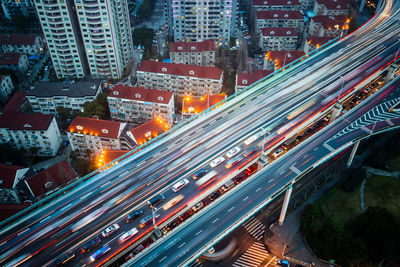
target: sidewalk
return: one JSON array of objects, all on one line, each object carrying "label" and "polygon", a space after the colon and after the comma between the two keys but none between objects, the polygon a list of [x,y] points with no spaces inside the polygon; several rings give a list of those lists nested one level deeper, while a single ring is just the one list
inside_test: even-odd
[{"label": "sidewalk", "polygon": [[309,248],[303,236],[301,225],[302,221],[302,214],[305,206],[310,203],[314,203],[336,184],[341,178],[337,177],[325,185],[301,206],[287,216],[282,226],[280,226],[275,223],[270,226],[270,235],[266,234],[264,237],[264,241],[265,245],[272,254],[279,258],[283,258],[292,262],[306,266],[333,266],[318,259]]}]

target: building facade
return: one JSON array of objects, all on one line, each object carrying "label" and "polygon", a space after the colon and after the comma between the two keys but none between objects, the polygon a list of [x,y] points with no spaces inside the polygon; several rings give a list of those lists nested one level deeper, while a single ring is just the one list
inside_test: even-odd
[{"label": "building facade", "polygon": [[319,15],[311,18],[309,28],[309,36],[326,37],[332,37],[343,36],[347,35],[348,28],[348,23],[349,21],[345,15],[330,16],[326,15]]},{"label": "building facade", "polygon": [[304,25],[304,20],[303,16],[300,11],[260,11],[256,13],[257,22],[256,26],[259,33],[260,33],[262,28],[273,27],[280,27],[295,28],[297,33],[302,33]]},{"label": "building facade", "polygon": [[33,88],[27,94],[27,98],[31,106],[33,112],[36,112],[48,114],[56,114],[58,106],[71,109],[73,111],[83,111],[83,107],[84,103],[93,101],[102,90],[100,81],[81,81],[72,83],[70,82],[43,82],[41,81],[34,84]]},{"label": "building facade", "polygon": [[37,114],[15,113],[7,113],[0,116],[0,142],[5,143],[9,142],[18,148],[24,148],[33,155],[42,156],[55,156],[62,141],[61,135],[55,119],[55,115],[35,113]]},{"label": "building facade", "polygon": [[294,28],[290,28],[280,27],[282,28],[274,27],[270,27],[268,28],[262,28],[260,33],[259,44],[260,48],[264,51],[292,51],[296,50],[298,43],[298,34]]},{"label": "building facade", "polygon": [[23,34],[0,34],[0,48],[3,53],[24,53],[30,55],[38,55],[44,51],[44,46],[43,41],[41,37],[37,35]]},{"label": "building facade", "polygon": [[27,17],[30,16],[34,16],[36,15],[33,0],[1,0],[1,4],[5,17],[10,20],[14,18],[17,15],[21,14]]},{"label": "building facade", "polygon": [[163,91],[152,89],[147,89],[143,87],[130,87],[120,84],[111,89],[107,99],[110,111],[111,117],[114,120],[129,122],[142,121],[147,121],[152,119],[159,118],[166,122],[170,126],[172,126],[174,114],[174,100],[173,93],[168,91]]},{"label": "building facade", "polygon": [[131,149],[132,147],[128,143],[123,141],[122,138],[123,133],[128,123],[115,122],[115,121],[100,120],[95,118],[77,117],[73,118],[74,119],[68,128],[67,134],[72,148],[77,154],[77,158],[87,158],[92,159],[103,152],[105,150],[116,150]]},{"label": "building facade", "polygon": [[168,17],[167,25],[169,25],[170,35],[174,37],[174,41],[199,42],[209,39],[213,40],[218,45],[228,46],[229,44],[230,36],[234,35],[237,22],[238,4],[238,0],[226,0],[216,1],[210,0],[194,1],[166,0],[166,6]]},{"label": "building facade", "polygon": [[264,58],[264,64],[263,69],[266,70],[276,71],[276,70],[281,68],[304,56],[306,52],[297,50],[298,51],[271,51],[267,52]]},{"label": "building facade", "polygon": [[252,6],[255,11],[272,11],[277,10],[288,11],[301,10],[302,6],[299,0],[252,0]]},{"label": "building facade", "polygon": [[181,97],[186,95],[201,96],[208,94],[220,94],[222,87],[222,82],[223,72],[221,69],[214,67],[205,67],[189,65],[157,62],[149,60],[144,60],[137,71],[138,86],[143,86],[147,88],[164,90],[173,92]]},{"label": "building facade", "polygon": [[215,62],[215,43],[211,40],[206,40],[202,42],[175,42],[171,43],[170,48],[170,52],[171,63],[178,64],[194,65],[203,66],[214,66]]},{"label": "building facade", "polygon": [[29,66],[29,63],[28,58],[26,54],[16,53],[0,53],[0,68],[9,69],[15,71],[18,75],[22,74],[26,72]]},{"label": "building facade", "polygon": [[8,75],[0,75],[0,101],[5,102],[13,91],[14,90],[14,86],[12,82],[11,77]]},{"label": "building facade", "polygon": [[75,0],[67,1],[47,0],[45,1],[35,0],[37,10],[56,73],[58,77],[84,77],[87,71],[93,78],[106,78],[113,79],[120,78],[129,61],[132,59],[133,54],[132,39],[130,29],[129,15],[126,0]]},{"label": "building facade", "polygon": [[314,13],[317,15],[324,15],[335,16],[342,15],[346,16],[349,14],[350,10],[350,6],[348,1],[346,0],[316,0],[314,6]]}]

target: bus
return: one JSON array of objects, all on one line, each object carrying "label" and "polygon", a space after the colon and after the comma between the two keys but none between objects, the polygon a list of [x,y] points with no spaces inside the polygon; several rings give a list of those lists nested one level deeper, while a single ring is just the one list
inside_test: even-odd
[{"label": "bus", "polygon": [[197,181],[196,184],[199,188],[203,187],[209,184],[216,178],[217,173],[216,171],[212,171]]},{"label": "bus", "polygon": [[184,197],[181,193],[180,195],[176,196],[166,203],[163,207],[164,210],[168,210],[170,208],[174,206],[181,201]]}]

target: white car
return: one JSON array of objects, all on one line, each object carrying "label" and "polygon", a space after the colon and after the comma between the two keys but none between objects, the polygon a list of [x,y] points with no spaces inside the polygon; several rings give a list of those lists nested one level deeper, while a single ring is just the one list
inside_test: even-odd
[{"label": "white car", "polygon": [[210,164],[211,167],[213,168],[225,161],[224,157],[221,156],[213,160]]},{"label": "white car", "polygon": [[275,158],[279,156],[279,155],[283,153],[283,149],[281,148],[278,149],[271,155]]},{"label": "white car", "polygon": [[229,158],[231,158],[239,152],[240,152],[241,148],[240,150],[240,147],[237,146],[227,152],[226,156]]},{"label": "white car", "polygon": [[121,244],[125,242],[129,239],[131,238],[139,232],[137,229],[138,228],[134,228],[126,232],[119,237],[119,243]]},{"label": "white car", "polygon": [[186,179],[183,179],[178,182],[174,185],[173,184],[172,190],[175,192],[177,192],[189,184],[189,180],[185,178]]},{"label": "white car", "polygon": [[261,136],[262,136],[262,133],[258,133],[256,134],[255,134],[247,139],[246,139],[244,143],[247,145],[249,145],[255,141]]},{"label": "white car", "polygon": [[102,235],[104,238],[108,237],[119,229],[121,227],[117,224],[114,224],[108,227],[104,230],[102,231]]}]

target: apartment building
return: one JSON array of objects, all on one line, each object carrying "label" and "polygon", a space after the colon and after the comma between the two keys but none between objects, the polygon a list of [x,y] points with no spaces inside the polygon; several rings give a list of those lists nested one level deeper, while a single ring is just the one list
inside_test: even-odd
[{"label": "apartment building", "polygon": [[78,117],[80,116],[74,118],[71,124],[69,125],[67,134],[72,148],[77,154],[77,157],[93,159],[105,150],[117,150],[130,149],[133,147],[123,139],[123,135],[130,126],[126,123],[104,120],[94,118]]},{"label": "apartment building", "polygon": [[106,78],[113,79],[120,78],[128,63],[133,58],[132,39],[130,29],[129,15],[126,0],[74,0],[68,1],[46,0],[35,0],[37,11],[49,49],[57,77],[83,77],[88,72],[93,78]]},{"label": "apartment building", "polygon": [[30,104],[33,111],[48,114],[56,114],[58,106],[71,109],[73,111],[83,111],[83,107],[84,103],[93,101],[102,90],[100,81],[81,81],[75,82],[71,81],[59,82],[51,82],[42,81],[34,83],[32,90],[29,91],[26,96]]},{"label": "apartment building", "polygon": [[238,0],[227,0],[215,1],[211,0],[195,1],[166,0],[167,25],[169,25],[170,35],[174,37],[174,41],[199,42],[209,39],[215,41],[218,46],[225,46],[229,45],[230,36],[234,35],[237,22],[238,12]]},{"label": "apartment building", "polygon": [[183,119],[186,119],[196,115],[196,114],[200,113],[209,108],[219,103],[225,99],[226,99],[226,95],[207,95],[200,98],[201,97],[185,97],[183,101],[182,110],[182,115]]},{"label": "apartment building", "polygon": [[276,70],[281,68],[304,56],[306,52],[302,51],[297,51],[270,51],[266,53],[264,60],[264,64],[263,69],[266,70],[276,71]]},{"label": "apartment building", "polygon": [[197,96],[202,96],[208,94],[220,94],[222,87],[223,70],[215,67],[207,67],[188,65],[157,62],[149,60],[144,60],[137,71],[138,86],[143,86],[147,88],[164,90],[173,92],[180,97],[188,95]]},{"label": "apartment building", "polygon": [[43,41],[41,37],[37,35],[25,34],[0,34],[0,48],[1,52],[6,53],[24,53],[30,55],[38,55],[44,51],[44,46]]},{"label": "apartment building", "polygon": [[1,4],[4,14],[5,17],[10,20],[14,18],[17,15],[23,15],[27,17],[30,16],[35,16],[36,14],[33,0],[1,0]]},{"label": "apartment building", "polygon": [[0,116],[0,143],[5,143],[9,142],[18,148],[23,148],[34,155],[41,156],[55,156],[62,141],[61,135],[55,119],[55,116],[51,114],[43,114],[37,113],[33,114],[21,113],[5,113]]},{"label": "apartment building", "polygon": [[259,44],[260,48],[264,51],[292,51],[296,50],[298,43],[298,34],[294,28],[278,27],[270,27],[266,28],[262,28],[260,33]]},{"label": "apartment building", "polygon": [[8,98],[13,91],[14,90],[14,86],[11,79],[10,75],[0,75],[0,101],[5,102],[9,99]]},{"label": "apartment building", "polygon": [[153,119],[127,131],[126,135],[127,139],[131,139],[137,146],[139,146],[149,141],[154,138],[155,138],[164,132],[169,129],[168,125],[161,122],[159,120]]},{"label": "apartment building", "polygon": [[29,63],[28,58],[26,54],[16,53],[0,53],[0,69],[4,68],[5,69],[9,69],[15,71],[19,75],[20,75],[26,72],[29,66]]},{"label": "apartment building", "polygon": [[328,37],[332,37],[343,36],[347,35],[347,32],[349,28],[348,23],[349,21],[345,15],[330,16],[326,15],[319,15],[311,18],[309,28],[309,36]]},{"label": "apartment building", "polygon": [[237,92],[241,90],[267,76],[273,72],[272,70],[256,70],[251,73],[243,72],[239,74],[236,74],[235,92]]},{"label": "apartment building", "polygon": [[259,33],[260,33],[262,28],[274,27],[278,27],[295,28],[296,33],[302,33],[304,25],[304,20],[303,16],[300,11],[260,11],[256,13],[256,20],[257,18],[256,26]]},{"label": "apartment building", "polygon": [[161,119],[170,126],[172,126],[174,114],[174,98],[172,92],[152,89],[148,89],[143,87],[131,87],[120,84],[111,89],[108,97],[107,97],[111,118],[115,120],[127,122],[146,121],[157,118]]},{"label": "apartment building", "polygon": [[203,66],[214,66],[215,62],[215,43],[211,40],[207,40],[200,42],[181,42],[183,41],[175,42],[170,43],[170,53],[171,63],[178,64],[194,65]]},{"label": "apartment building", "polygon": [[324,15],[335,16],[342,15],[346,16],[349,14],[350,10],[350,5],[348,1],[346,0],[315,0],[314,9],[314,13],[317,15]]},{"label": "apartment building", "polygon": [[307,53],[307,54],[314,50],[319,48],[323,45],[334,39],[334,37],[326,37],[310,36],[305,44],[304,49],[305,53]]},{"label": "apartment building", "polygon": [[255,11],[273,11],[277,10],[286,11],[293,11],[298,10],[298,11],[302,9],[302,5],[299,0],[251,0],[252,6]]}]

